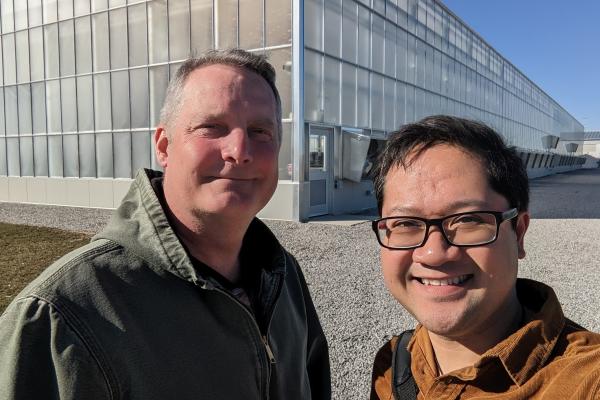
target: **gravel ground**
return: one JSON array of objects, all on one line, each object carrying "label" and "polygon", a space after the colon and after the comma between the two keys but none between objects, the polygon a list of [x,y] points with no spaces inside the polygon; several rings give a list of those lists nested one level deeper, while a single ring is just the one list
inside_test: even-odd
[{"label": "gravel ground", "polygon": [[[398,305],[385,289],[379,268],[378,247],[368,223],[345,226],[316,223],[304,224],[280,221],[266,221],[284,245],[296,256],[303,268],[330,345],[334,399],[363,399],[368,396],[372,358],[377,350],[390,335],[412,327],[415,323],[411,316]],[[600,247],[600,169],[578,171],[537,179],[531,182],[531,212],[533,218],[526,239],[527,258],[520,263],[520,276],[533,278],[548,284],[555,289],[567,316],[593,331],[600,331],[600,278],[599,259]],[[91,233],[98,231],[108,221],[111,211],[79,208],[40,206],[0,203],[0,221],[25,224],[49,226]]]}]

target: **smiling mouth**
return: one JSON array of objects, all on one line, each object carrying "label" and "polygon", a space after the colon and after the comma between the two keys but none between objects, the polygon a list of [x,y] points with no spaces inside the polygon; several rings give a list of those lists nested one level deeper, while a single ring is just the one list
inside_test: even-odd
[{"label": "smiling mouth", "polygon": [[418,278],[414,278],[422,284],[426,286],[457,286],[462,284],[471,279],[474,276],[471,274],[468,274],[446,279],[438,279]]}]

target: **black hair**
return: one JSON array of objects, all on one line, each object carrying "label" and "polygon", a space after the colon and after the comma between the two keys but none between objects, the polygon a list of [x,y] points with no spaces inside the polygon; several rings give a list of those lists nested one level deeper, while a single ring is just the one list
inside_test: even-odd
[{"label": "black hair", "polygon": [[425,118],[415,123],[405,125],[391,134],[383,151],[379,156],[374,173],[374,188],[380,215],[382,210],[385,180],[390,169],[397,166],[408,167],[424,151],[435,146],[444,144],[463,149],[480,160],[485,170],[489,183],[494,190],[506,198],[511,208],[515,207],[520,211],[527,211],[529,201],[529,186],[526,170],[514,147],[507,146],[502,137],[490,127],[482,123],[452,116],[438,115]]}]

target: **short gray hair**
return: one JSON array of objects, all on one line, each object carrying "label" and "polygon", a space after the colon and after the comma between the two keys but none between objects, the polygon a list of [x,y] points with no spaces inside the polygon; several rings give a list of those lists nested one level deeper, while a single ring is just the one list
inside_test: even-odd
[{"label": "short gray hair", "polygon": [[188,59],[180,66],[168,85],[163,106],[160,113],[161,124],[170,125],[183,103],[183,90],[188,77],[195,70],[204,66],[217,65],[227,65],[246,69],[260,75],[269,85],[274,95],[276,103],[276,112],[278,135],[279,141],[281,144],[282,126],[282,112],[280,95],[275,84],[276,74],[274,67],[267,60],[265,55],[254,54],[241,49],[234,48],[230,49],[210,50],[198,57]]}]

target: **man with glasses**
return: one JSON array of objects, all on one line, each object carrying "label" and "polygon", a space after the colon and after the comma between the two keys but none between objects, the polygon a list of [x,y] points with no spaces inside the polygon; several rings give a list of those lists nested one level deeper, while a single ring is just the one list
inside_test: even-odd
[{"label": "man with glasses", "polygon": [[517,278],[518,260],[525,256],[524,237],[529,224],[528,201],[528,181],[525,169],[514,149],[508,148],[498,134],[484,124],[447,116],[434,116],[403,127],[391,136],[377,166],[374,184],[381,218],[373,222],[373,229],[381,248],[381,263],[386,286],[391,293],[419,322],[415,330],[394,337],[380,349],[373,364],[371,399],[455,399],[481,398],[492,395],[499,399],[585,399],[600,398],[600,335],[588,331],[564,317],[553,289],[539,282]]}]

